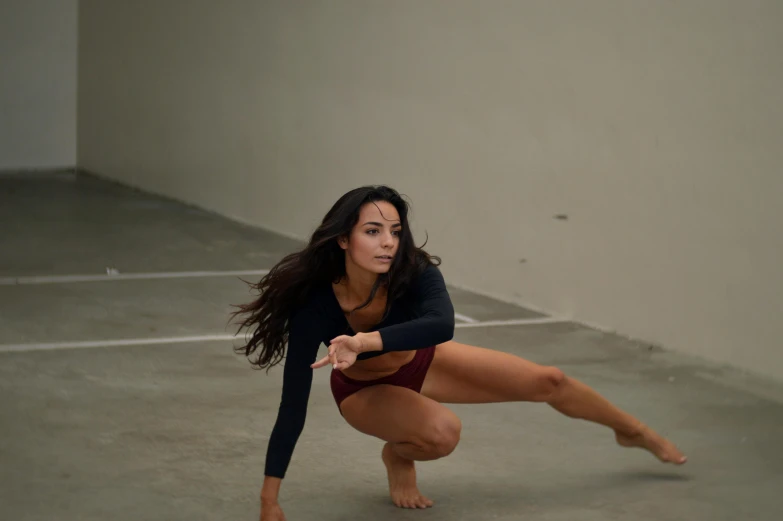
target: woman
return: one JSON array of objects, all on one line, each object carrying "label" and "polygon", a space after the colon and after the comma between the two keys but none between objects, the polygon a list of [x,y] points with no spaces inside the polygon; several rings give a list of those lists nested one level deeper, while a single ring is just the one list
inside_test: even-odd
[{"label": "woman", "polygon": [[[250,340],[236,351],[248,356],[260,349],[255,366],[268,369],[282,359],[286,341],[288,345],[279,413],[269,441],[261,500],[261,520],[276,521],[285,519],[278,501],[278,491],[304,423],[314,369],[332,366],[331,387],[338,409],[347,423],[359,431],[386,441],[381,454],[387,470],[391,499],[398,507],[427,508],[434,504],[417,489],[414,461],[434,460],[451,454],[460,439],[461,420],[441,403],[480,403],[527,401],[546,403],[569,417],[593,421],[613,429],[620,446],[646,448],[662,461],[681,465],[686,459],[675,446],[635,419],[612,405],[590,388],[553,367],[540,366],[513,355],[453,342],[454,310],[438,266],[441,261],[415,246],[408,224],[408,206],[397,192],[385,186],[368,186],[349,191],[334,204],[304,250],[287,256],[253,287],[261,293],[256,301],[240,306],[235,315],[246,315],[241,326],[255,328]],[[321,343],[328,345],[328,354],[316,362],[317,352]]]}]

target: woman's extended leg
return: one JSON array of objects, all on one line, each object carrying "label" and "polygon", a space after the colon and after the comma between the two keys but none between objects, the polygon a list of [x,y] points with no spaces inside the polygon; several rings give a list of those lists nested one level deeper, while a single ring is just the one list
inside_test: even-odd
[{"label": "woman's extended leg", "polygon": [[521,401],[544,402],[567,416],[599,423],[614,430],[617,442],[623,446],[646,448],[662,461],[678,464],[685,464],[686,458],[673,444],[656,433],[637,419],[616,407],[590,387],[566,375],[555,367],[542,366],[507,353],[453,342],[438,345],[422,389],[422,394],[440,403],[484,403]]},{"label": "woman's extended leg", "polygon": [[382,457],[387,469],[392,500],[398,507],[413,508],[426,508],[432,506],[433,502],[421,494],[417,487],[414,460],[424,461],[438,459],[451,453],[459,441],[461,430],[461,422],[453,412],[435,401],[406,388],[383,384],[364,388],[343,400],[340,409],[346,421],[358,431],[378,438],[387,442],[383,449]]}]

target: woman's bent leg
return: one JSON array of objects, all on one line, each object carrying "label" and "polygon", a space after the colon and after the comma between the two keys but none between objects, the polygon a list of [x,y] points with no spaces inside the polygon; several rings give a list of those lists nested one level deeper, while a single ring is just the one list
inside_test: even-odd
[{"label": "woman's bent leg", "polygon": [[387,469],[392,500],[397,506],[409,508],[425,508],[433,505],[432,501],[421,495],[417,487],[414,460],[425,461],[445,457],[455,449],[459,441],[461,430],[461,422],[455,414],[444,406],[409,389],[391,385],[375,385],[363,389],[346,398],[340,405],[341,412],[348,423],[359,431],[387,442],[383,449],[382,457]]}]

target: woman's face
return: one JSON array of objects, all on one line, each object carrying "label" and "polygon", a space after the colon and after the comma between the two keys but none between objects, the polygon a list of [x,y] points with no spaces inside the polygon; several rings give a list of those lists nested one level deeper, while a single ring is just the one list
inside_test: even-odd
[{"label": "woman's face", "polygon": [[399,214],[393,204],[384,201],[367,203],[361,208],[359,218],[348,239],[340,239],[339,244],[346,252],[346,263],[348,268],[352,263],[357,268],[377,274],[388,273],[399,246],[399,238],[402,230]]}]

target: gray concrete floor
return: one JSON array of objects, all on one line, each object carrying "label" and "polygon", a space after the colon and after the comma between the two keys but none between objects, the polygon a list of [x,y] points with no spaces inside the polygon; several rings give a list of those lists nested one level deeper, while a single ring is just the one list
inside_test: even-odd
[{"label": "gray concrete floor", "polygon": [[[102,275],[110,265],[122,273],[171,271],[264,269],[298,246],[297,242],[226,220],[203,211],[91,177],[66,174],[0,176],[0,376],[0,520],[180,520],[256,519],[266,444],[279,400],[281,369],[258,373],[232,353],[230,339],[118,346],[111,341],[231,334],[227,314],[232,303],[245,302],[249,293],[237,277],[215,277],[11,284],[16,277],[47,275]],[[542,404],[504,404],[452,407],[464,421],[461,445],[449,458],[419,465],[420,486],[437,504],[428,511],[399,511],[388,502],[380,442],[356,433],[342,421],[329,394],[328,371],[317,372],[308,421],[280,495],[288,520],[627,520],[778,520],[783,518],[783,385],[568,323],[457,329],[456,340],[511,352],[540,363],[555,365],[590,385],[676,442],[691,458],[685,467],[667,467],[643,451],[618,448],[607,429],[561,416]],[[457,311],[481,321],[536,317],[536,313],[453,289]]]}]

